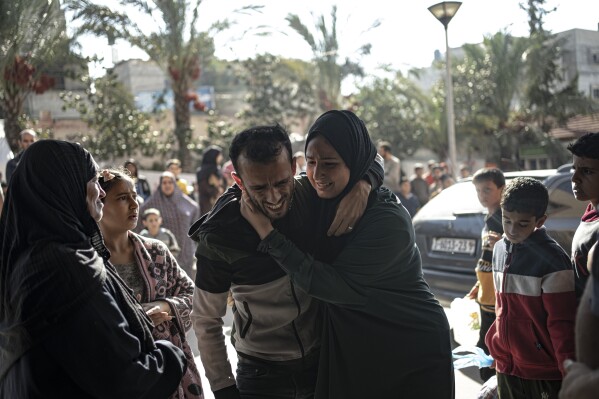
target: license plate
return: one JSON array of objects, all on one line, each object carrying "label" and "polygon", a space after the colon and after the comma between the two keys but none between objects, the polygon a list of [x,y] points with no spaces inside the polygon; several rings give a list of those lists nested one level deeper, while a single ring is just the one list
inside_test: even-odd
[{"label": "license plate", "polygon": [[457,253],[473,255],[476,250],[475,245],[477,240],[471,239],[443,238],[433,238],[432,245],[432,250],[438,252],[453,253]]}]

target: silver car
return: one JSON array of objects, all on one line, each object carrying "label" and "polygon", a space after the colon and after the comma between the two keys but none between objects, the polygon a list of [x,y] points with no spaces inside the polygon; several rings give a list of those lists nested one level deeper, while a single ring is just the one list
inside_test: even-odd
[{"label": "silver car", "polygon": [[[472,179],[467,178],[444,190],[425,205],[415,216],[413,220],[416,236],[416,242],[421,252],[424,275],[433,292],[442,303],[449,304],[454,298],[466,296],[476,281],[475,266],[481,254],[481,236],[486,210],[479,202]],[[542,180],[549,192],[548,218],[545,225],[549,234],[570,254],[573,235],[588,203],[578,201],[574,198],[571,187],[572,172],[569,166],[556,169],[504,173],[507,181],[516,177],[532,177]]]}]

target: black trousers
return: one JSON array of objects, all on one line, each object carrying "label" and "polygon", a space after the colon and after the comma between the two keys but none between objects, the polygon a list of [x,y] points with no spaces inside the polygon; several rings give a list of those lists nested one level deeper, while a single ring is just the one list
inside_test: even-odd
[{"label": "black trousers", "polygon": [[[489,355],[489,351],[485,343],[485,337],[488,331],[495,320],[496,316],[494,312],[488,312],[482,309],[481,306],[480,311],[481,319],[479,335],[479,339],[476,346],[483,349],[487,355]],[[479,369],[481,379],[485,382],[495,374],[495,370],[487,367]]]},{"label": "black trousers", "polygon": [[501,373],[497,373],[497,379],[499,399],[558,399],[558,393],[561,388],[562,380],[529,380]]},{"label": "black trousers", "polygon": [[242,399],[313,399],[318,371],[318,352],[306,357],[304,361],[276,362],[259,361],[258,359],[250,359],[239,356],[236,377],[237,386]]}]

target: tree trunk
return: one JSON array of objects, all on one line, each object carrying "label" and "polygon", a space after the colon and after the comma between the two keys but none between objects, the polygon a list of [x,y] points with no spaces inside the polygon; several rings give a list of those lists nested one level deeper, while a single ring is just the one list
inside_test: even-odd
[{"label": "tree trunk", "polygon": [[175,134],[178,144],[178,157],[181,162],[183,171],[190,171],[193,165],[191,165],[191,155],[189,150],[187,147],[191,140],[190,116],[189,103],[185,97],[185,91],[176,89],[173,86],[174,92],[174,102]]},{"label": "tree trunk", "polygon": [[24,97],[20,90],[9,82],[3,95],[5,96],[0,103],[5,112],[4,129],[6,139],[13,153],[16,154],[19,149],[18,138],[19,140],[19,134],[23,128],[19,123],[19,117],[22,113]]}]

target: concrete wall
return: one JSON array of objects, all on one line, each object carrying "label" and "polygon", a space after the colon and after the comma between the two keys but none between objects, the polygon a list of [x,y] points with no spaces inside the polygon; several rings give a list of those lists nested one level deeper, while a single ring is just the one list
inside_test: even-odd
[{"label": "concrete wall", "polygon": [[[54,120],[79,118],[79,112],[70,108],[63,111],[62,109],[63,103],[59,95],[61,91],[57,90],[50,90],[40,95],[31,94],[26,98],[25,109],[34,119],[47,120],[49,119]],[[85,93],[82,91],[77,92],[80,96],[85,97]]]},{"label": "concrete wall", "polygon": [[121,82],[130,92],[135,93],[146,91],[159,91],[169,86],[168,79],[162,69],[152,62],[135,59],[120,62],[114,67],[114,71],[118,76],[117,80]]},{"label": "concrete wall", "polygon": [[578,86],[579,90],[590,96],[593,96],[593,90],[599,90],[599,31],[594,31],[579,29],[574,29],[558,33],[558,37],[565,38],[566,41],[563,47],[562,67],[564,68],[564,76],[567,81],[571,80],[578,72]]}]

